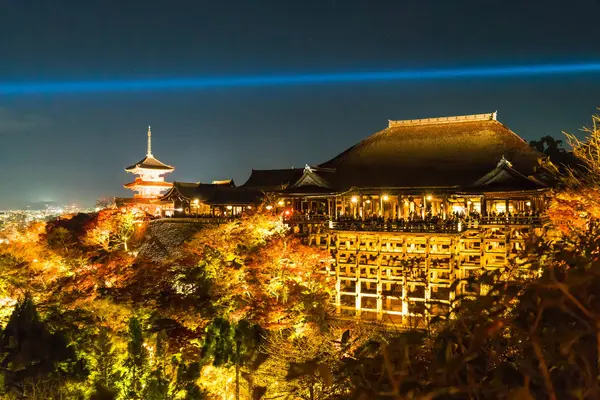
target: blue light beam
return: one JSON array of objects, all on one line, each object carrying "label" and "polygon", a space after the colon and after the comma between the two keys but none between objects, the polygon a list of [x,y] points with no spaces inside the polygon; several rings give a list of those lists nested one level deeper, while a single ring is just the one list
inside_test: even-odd
[{"label": "blue light beam", "polygon": [[267,86],[301,85],[337,83],[355,83],[385,81],[412,81],[499,77],[513,77],[594,73],[600,72],[600,62],[592,63],[551,64],[439,69],[403,70],[393,71],[332,73],[284,75],[265,75],[243,76],[152,79],[92,81],[67,81],[18,83],[0,82],[0,95],[48,94],[71,93],[104,92],[122,92],[168,90],[184,90],[213,88]]}]

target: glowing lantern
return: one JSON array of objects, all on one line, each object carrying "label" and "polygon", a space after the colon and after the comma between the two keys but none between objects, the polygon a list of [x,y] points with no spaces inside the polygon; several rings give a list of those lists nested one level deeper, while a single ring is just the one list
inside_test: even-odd
[{"label": "glowing lantern", "polygon": [[358,201],[358,197],[354,196],[352,196],[351,201],[353,203],[357,203]]},{"label": "glowing lantern", "polygon": [[382,199],[384,200],[382,201],[389,201],[389,196],[387,195],[383,195]]},{"label": "glowing lantern", "polygon": [[268,210],[270,210],[274,207],[270,205],[266,206],[267,211]]},{"label": "glowing lantern", "polygon": [[277,204],[280,206],[284,206],[285,204],[283,200],[280,200]]}]

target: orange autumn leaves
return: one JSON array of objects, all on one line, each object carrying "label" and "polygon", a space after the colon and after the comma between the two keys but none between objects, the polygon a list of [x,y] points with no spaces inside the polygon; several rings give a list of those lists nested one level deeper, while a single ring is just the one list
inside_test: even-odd
[{"label": "orange autumn leaves", "polygon": [[188,245],[189,250],[196,255],[213,282],[212,295],[216,300],[215,304],[226,317],[234,321],[248,319],[268,329],[281,329],[309,325],[316,328],[325,323],[331,311],[331,297],[335,281],[325,272],[330,258],[327,252],[302,245],[298,239],[288,236],[286,228],[278,218],[270,216],[254,215],[231,223],[200,232]]}]

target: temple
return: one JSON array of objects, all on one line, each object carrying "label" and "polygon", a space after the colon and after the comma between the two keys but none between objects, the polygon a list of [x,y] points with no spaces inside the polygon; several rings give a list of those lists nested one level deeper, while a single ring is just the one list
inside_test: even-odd
[{"label": "temple", "polygon": [[173,187],[160,199],[164,202],[173,205],[165,210],[171,214],[168,210],[172,209],[174,217],[194,217],[199,218],[203,217],[230,216],[240,215],[245,212],[251,212],[261,203],[264,195],[262,191],[250,188],[240,187],[236,187],[233,180],[222,180],[218,181],[214,181],[210,184],[198,182],[193,183],[179,182],[174,182]]},{"label": "temple", "polygon": [[164,215],[164,208],[169,204],[162,201],[160,197],[174,185],[165,181],[166,174],[173,172],[175,168],[160,161],[152,155],[152,143],[151,128],[149,125],[147,136],[147,152],[146,157],[134,164],[126,168],[125,171],[134,174],[134,181],[124,184],[124,188],[134,191],[134,198],[117,198],[115,202],[119,205],[132,205],[149,213],[155,215]]},{"label": "temple", "polygon": [[286,223],[309,244],[330,250],[334,262],[323,271],[336,279],[336,307],[339,317],[366,319],[395,324],[421,326],[433,315],[444,315],[458,295],[475,295],[486,291],[485,287],[467,283],[469,278],[491,270],[504,271],[510,259],[515,259],[529,235],[541,229],[543,213],[552,184],[546,172],[551,165],[547,157],[538,152],[498,120],[495,113],[400,121],[390,120],[387,127],[321,164],[289,169],[253,170],[245,183],[237,187],[232,184],[176,183],[160,200],[172,204],[175,216],[233,216],[252,211],[260,205],[281,216]]}]

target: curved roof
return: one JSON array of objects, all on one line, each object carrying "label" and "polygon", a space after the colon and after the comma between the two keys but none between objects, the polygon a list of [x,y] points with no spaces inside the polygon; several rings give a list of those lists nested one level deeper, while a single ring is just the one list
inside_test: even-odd
[{"label": "curved roof", "polygon": [[276,191],[281,190],[290,185],[294,184],[304,173],[304,168],[290,168],[288,169],[256,170],[253,168],[249,179],[241,186],[255,188],[263,190],[272,190]]},{"label": "curved roof", "polygon": [[175,168],[169,165],[163,163],[150,154],[143,159],[135,164],[128,167],[125,170],[130,172],[136,169],[149,169],[156,170],[173,171]]},{"label": "curved roof", "polygon": [[325,168],[332,168],[336,170],[336,182],[338,189],[347,189],[351,187],[433,187],[470,186],[490,171],[495,169],[499,160],[504,157],[512,163],[515,169],[525,175],[534,174],[539,159],[544,156],[531,147],[521,138],[501,123],[496,120],[496,113],[467,116],[403,121],[390,121],[388,128],[376,133],[318,167]]},{"label": "curved roof", "polygon": [[211,184],[179,182],[173,182],[173,188],[163,195],[160,199],[167,200],[174,200],[175,198],[186,199],[190,201],[197,199],[201,202],[212,205],[259,204],[262,200],[264,193],[260,190],[249,188],[231,186],[219,184]]},{"label": "curved roof", "polygon": [[496,168],[475,182],[471,189],[481,191],[482,189],[486,191],[526,190],[536,190],[548,187],[544,183],[526,176],[513,168],[510,162],[503,158],[501,159]]},{"label": "curved roof", "polygon": [[124,184],[125,189],[126,188],[141,187],[159,187],[170,188],[172,187],[172,183],[161,181],[150,181],[134,180],[136,181]]}]

